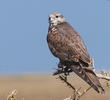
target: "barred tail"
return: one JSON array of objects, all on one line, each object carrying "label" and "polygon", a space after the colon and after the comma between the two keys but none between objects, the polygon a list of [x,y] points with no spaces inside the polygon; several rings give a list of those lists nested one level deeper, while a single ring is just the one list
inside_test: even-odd
[{"label": "barred tail", "polygon": [[99,81],[97,76],[96,75],[92,70],[87,68],[88,67],[82,68],[81,66],[77,65],[71,65],[71,69],[80,77],[91,86],[92,86],[93,90],[94,89],[99,93],[104,94],[105,92]]}]

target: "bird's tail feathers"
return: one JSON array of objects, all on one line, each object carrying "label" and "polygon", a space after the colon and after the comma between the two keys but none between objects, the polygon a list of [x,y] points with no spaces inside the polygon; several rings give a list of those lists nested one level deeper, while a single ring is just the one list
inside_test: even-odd
[{"label": "bird's tail feathers", "polygon": [[82,66],[76,65],[71,65],[71,69],[80,77],[92,87],[99,93],[104,94],[105,92],[99,81],[97,76],[96,75],[93,71],[92,69],[86,67],[84,68],[80,67]]}]

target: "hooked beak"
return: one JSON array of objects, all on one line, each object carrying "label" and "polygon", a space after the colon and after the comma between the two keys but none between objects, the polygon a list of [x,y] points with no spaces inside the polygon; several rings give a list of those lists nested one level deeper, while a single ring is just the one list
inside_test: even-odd
[{"label": "hooked beak", "polygon": [[49,22],[53,22],[54,20],[54,18],[50,17],[49,18]]}]

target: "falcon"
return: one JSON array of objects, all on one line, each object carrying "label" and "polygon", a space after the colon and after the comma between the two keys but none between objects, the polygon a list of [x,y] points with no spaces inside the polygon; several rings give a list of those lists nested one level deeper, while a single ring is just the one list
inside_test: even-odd
[{"label": "falcon", "polygon": [[73,71],[81,78],[86,82],[95,90],[99,93],[104,93],[104,90],[99,81],[98,78],[92,69],[91,64],[91,60],[86,48],[86,47],[81,37],[69,23],[67,22],[66,21],[63,15],[57,12],[55,12],[49,15],[49,26],[47,38],[47,42],[50,50],[55,57],[59,58],[59,62],[58,67],[60,69],[57,74],[61,73],[60,72],[60,71],[64,71],[64,73],[68,72],[68,73]]}]

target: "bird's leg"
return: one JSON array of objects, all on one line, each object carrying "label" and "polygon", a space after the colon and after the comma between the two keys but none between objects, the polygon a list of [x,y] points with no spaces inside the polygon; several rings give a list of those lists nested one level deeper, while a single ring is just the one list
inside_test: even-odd
[{"label": "bird's leg", "polygon": [[64,75],[66,81],[67,79],[67,75],[68,77],[69,73],[73,71],[70,67],[66,66],[64,69]]},{"label": "bird's leg", "polygon": [[69,74],[69,73],[73,71],[70,67],[65,65],[60,61],[58,64],[58,68],[56,72],[53,73],[53,75],[56,75],[64,73],[64,74],[66,78]]},{"label": "bird's leg", "polygon": [[71,71],[71,69],[67,66],[63,64],[64,63],[60,61],[58,65],[58,68],[63,72],[65,76],[69,75],[69,74]]},{"label": "bird's leg", "polygon": [[69,73],[73,71],[69,66],[66,66],[64,69],[65,74],[68,75],[69,75]]},{"label": "bird's leg", "polygon": [[64,70],[64,66],[60,61],[58,64],[58,69],[63,70]]},{"label": "bird's leg", "polygon": [[53,73],[53,75],[56,75],[64,73],[64,66],[60,61],[58,64],[58,68],[56,72]]},{"label": "bird's leg", "polygon": [[69,67],[65,67],[64,70],[64,72],[65,76],[69,75],[68,68]]}]

